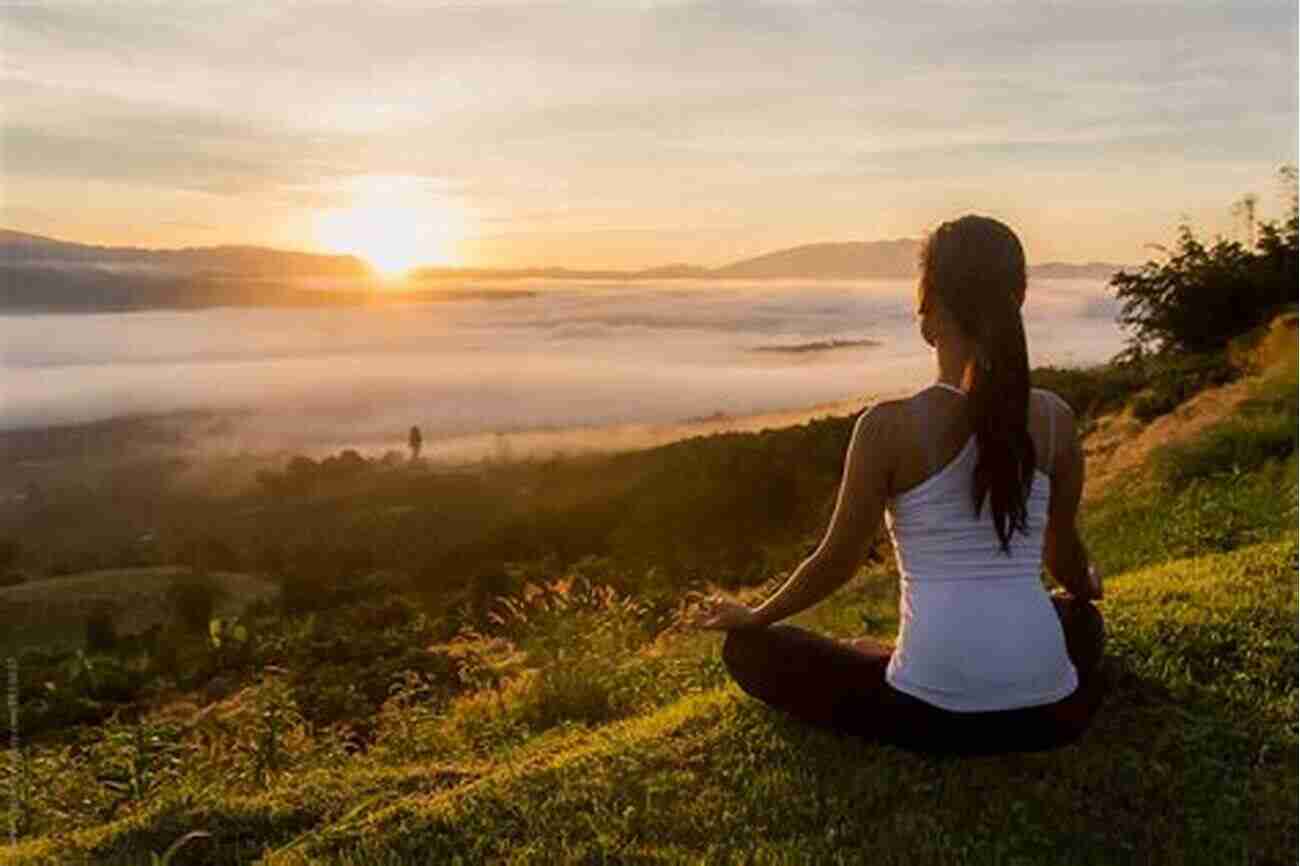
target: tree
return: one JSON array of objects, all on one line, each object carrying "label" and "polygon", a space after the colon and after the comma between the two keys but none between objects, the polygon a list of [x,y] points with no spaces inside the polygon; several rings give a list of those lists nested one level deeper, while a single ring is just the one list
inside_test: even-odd
[{"label": "tree", "polygon": [[[1148,261],[1136,273],[1119,272],[1109,281],[1123,305],[1119,320],[1132,333],[1127,353],[1132,359],[1153,352],[1207,352],[1222,348],[1229,340],[1259,325],[1281,307],[1296,302],[1296,212],[1294,191],[1295,168],[1287,165],[1279,173],[1290,186],[1289,219],[1282,225],[1270,222],[1259,223],[1253,250],[1239,242],[1218,238],[1210,247],[1198,240],[1189,225],[1180,224],[1178,242],[1173,251],[1158,246],[1167,256],[1166,262]],[[1238,206],[1251,224],[1250,234],[1255,235],[1253,196],[1246,196]]]},{"label": "tree", "polygon": [[412,461],[419,460],[423,439],[419,426],[411,426],[409,433],[408,442],[411,452],[411,457]]},{"label": "tree", "polygon": [[1256,211],[1259,197],[1252,193],[1247,193],[1233,207],[1233,215],[1242,218],[1245,229],[1246,245],[1251,246],[1255,245]]}]

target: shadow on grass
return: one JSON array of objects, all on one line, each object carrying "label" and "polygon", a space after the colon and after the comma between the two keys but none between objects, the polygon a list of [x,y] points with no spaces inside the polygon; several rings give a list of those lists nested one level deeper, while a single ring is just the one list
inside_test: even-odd
[{"label": "shadow on grass", "polygon": [[[807,787],[782,792],[783,802],[801,801],[813,820],[790,833],[801,838],[801,854],[833,862],[859,846],[868,846],[877,862],[1043,862],[1066,863],[1295,863],[1297,786],[1294,736],[1251,721],[1225,702],[1207,694],[1175,695],[1154,678],[1139,675],[1121,659],[1108,655],[1103,665],[1107,696],[1090,727],[1077,742],[1052,750],[973,755],[921,751],[816,729],[749,698],[749,709],[781,744],[773,751],[789,756],[791,779],[803,779]],[[834,846],[822,834],[808,835],[805,828],[820,821],[836,829]],[[749,817],[758,824],[766,823],[761,808]]]}]

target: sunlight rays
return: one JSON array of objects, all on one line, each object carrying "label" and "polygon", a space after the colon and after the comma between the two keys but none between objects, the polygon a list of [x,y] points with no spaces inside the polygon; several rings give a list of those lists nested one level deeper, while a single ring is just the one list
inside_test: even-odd
[{"label": "sunlight rays", "polygon": [[395,175],[368,175],[354,178],[345,184],[345,193],[350,203],[342,207],[321,211],[316,214],[314,230],[318,243],[333,251],[361,256],[385,277],[399,277],[411,268],[422,265],[451,265],[457,262],[457,247],[465,235],[465,217],[459,206],[426,178]]}]

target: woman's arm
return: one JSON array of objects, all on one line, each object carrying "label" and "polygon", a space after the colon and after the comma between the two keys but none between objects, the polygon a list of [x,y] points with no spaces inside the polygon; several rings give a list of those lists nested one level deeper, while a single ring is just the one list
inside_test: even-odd
[{"label": "woman's arm", "polygon": [[803,611],[827,597],[855,574],[866,548],[879,526],[889,491],[896,420],[897,403],[883,403],[863,412],[855,424],[848,448],[837,502],[827,533],[816,551],[800,564],[781,588],[754,611],[754,626],[768,625]]},{"label": "woman's arm", "polygon": [[1074,424],[1074,414],[1062,401],[1057,407],[1049,407],[1049,411],[1058,411],[1057,440],[1053,446],[1055,453],[1052,476],[1049,516],[1044,539],[1044,563],[1053,578],[1075,597],[1081,599],[1102,598],[1100,582],[1094,582],[1088,554],[1077,528],[1077,517],[1084,481],[1085,461]]}]

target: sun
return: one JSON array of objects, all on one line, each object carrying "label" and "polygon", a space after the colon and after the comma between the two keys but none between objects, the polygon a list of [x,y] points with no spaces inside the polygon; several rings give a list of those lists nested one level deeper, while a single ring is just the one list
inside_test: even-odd
[{"label": "sun", "polygon": [[416,179],[393,177],[367,177],[351,183],[351,203],[344,207],[319,212],[316,216],[315,233],[319,244],[337,252],[354,254],[364,259],[386,277],[398,277],[417,265],[449,265],[455,263],[457,245],[463,236],[463,220],[453,204]]}]

